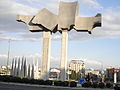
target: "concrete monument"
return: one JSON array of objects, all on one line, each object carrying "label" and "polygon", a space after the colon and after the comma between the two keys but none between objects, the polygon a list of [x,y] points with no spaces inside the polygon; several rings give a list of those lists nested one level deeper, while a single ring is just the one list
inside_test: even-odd
[{"label": "concrete monument", "polygon": [[27,78],[31,79],[29,78],[38,79],[39,79],[39,73],[38,68],[38,64],[37,60],[36,63],[32,65],[32,68],[30,64],[28,65],[27,66],[27,62],[26,58],[22,57],[22,62],[19,61],[21,61],[20,58],[16,59],[18,58],[14,58],[12,61],[11,71],[11,75],[14,76]]},{"label": "concrete monument", "polygon": [[43,79],[45,80],[49,78],[49,73],[50,57],[50,53],[51,37],[51,33],[54,33],[58,31],[62,33],[62,41],[61,60],[60,67],[61,71],[60,80],[64,81],[66,80],[66,76],[67,60],[67,53],[68,35],[68,31],[73,30],[75,30],[79,32],[81,31],[85,31],[89,32],[90,35],[93,28],[101,26],[101,14],[98,14],[94,17],[82,17],[78,16],[79,3],[77,1],[75,2],[60,2],[59,8],[59,12],[58,15],[55,14],[44,8],[45,9],[40,10],[38,14],[33,16],[29,16],[17,15],[17,21],[22,22],[23,22],[28,25],[29,30],[32,32],[43,32],[43,45],[42,60],[42,64],[41,79]]}]

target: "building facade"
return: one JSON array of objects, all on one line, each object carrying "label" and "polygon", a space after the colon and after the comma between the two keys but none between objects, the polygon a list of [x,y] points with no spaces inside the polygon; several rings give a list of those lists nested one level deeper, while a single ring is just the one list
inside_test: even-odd
[{"label": "building facade", "polygon": [[85,70],[85,66],[84,61],[80,60],[72,60],[69,65],[69,70],[74,70],[76,73],[81,72],[81,73]]},{"label": "building facade", "polygon": [[112,81],[114,80],[114,75],[116,72],[116,77],[117,81],[120,81],[120,68],[118,68],[108,67],[106,70],[106,78],[107,78]]}]

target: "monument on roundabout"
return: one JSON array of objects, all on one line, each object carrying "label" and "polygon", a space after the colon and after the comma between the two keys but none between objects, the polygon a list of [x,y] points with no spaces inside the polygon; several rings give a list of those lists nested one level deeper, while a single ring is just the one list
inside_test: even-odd
[{"label": "monument on roundabout", "polygon": [[79,3],[77,1],[73,2],[65,2],[61,1],[59,7],[59,11],[58,15],[53,13],[46,9],[45,8],[39,11],[39,13],[37,15],[31,16],[17,15],[17,20],[18,22],[22,22],[26,24],[31,32],[43,32],[43,41],[42,58],[42,62],[41,75],[41,79],[47,80],[49,77],[50,59],[51,41],[51,39],[52,33],[56,33],[58,30],[62,35],[62,40],[61,53],[60,70],[61,71],[60,75],[60,79],[61,81],[65,81],[66,79],[67,60],[67,52],[68,36],[68,32],[71,30],[75,30],[79,32],[89,32],[87,33],[91,34],[91,31],[96,27],[100,27],[101,25],[101,14],[97,14],[96,16],[92,17],[82,17],[78,16]]}]

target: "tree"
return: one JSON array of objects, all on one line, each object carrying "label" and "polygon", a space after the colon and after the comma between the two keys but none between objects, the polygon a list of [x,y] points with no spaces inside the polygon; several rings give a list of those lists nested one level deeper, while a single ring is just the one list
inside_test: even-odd
[{"label": "tree", "polygon": [[81,76],[81,73],[80,72],[76,73],[76,71],[72,70],[71,69],[71,74],[69,76],[70,79],[78,80]]}]

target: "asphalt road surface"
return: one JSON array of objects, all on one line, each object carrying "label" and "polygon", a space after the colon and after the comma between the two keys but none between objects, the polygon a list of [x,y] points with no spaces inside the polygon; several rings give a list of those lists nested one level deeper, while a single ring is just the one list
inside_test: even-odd
[{"label": "asphalt road surface", "polygon": [[58,87],[54,86],[56,87],[52,86],[44,86],[34,85],[26,84],[28,85],[24,84],[20,84],[8,83],[0,82],[0,90],[115,90],[113,89],[100,89],[96,88],[98,89],[88,88],[82,88],[78,87],[80,88],[76,87],[78,88],[63,87]]}]

